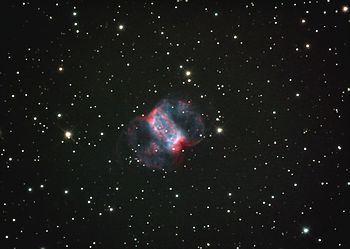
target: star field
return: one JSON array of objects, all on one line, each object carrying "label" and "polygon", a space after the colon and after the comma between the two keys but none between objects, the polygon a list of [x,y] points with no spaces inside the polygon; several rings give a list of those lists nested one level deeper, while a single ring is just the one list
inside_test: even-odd
[{"label": "star field", "polygon": [[[2,31],[0,62],[0,157],[1,161],[0,186],[0,248],[226,248],[350,248],[348,232],[350,176],[349,171],[349,99],[350,95],[349,58],[349,2],[332,0],[302,1],[177,1],[156,2],[144,1],[45,1],[3,2],[0,20]],[[159,101],[170,96],[191,100],[205,123],[205,131],[197,137],[201,142],[192,147],[179,150],[184,159],[180,167],[171,172],[145,167],[126,138],[131,121],[138,117],[145,117]],[[137,141],[147,141],[147,137],[140,136]]]}]

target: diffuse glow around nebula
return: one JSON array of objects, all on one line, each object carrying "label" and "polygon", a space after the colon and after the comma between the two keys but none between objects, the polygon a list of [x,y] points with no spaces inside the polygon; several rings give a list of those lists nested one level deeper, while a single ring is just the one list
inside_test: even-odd
[{"label": "diffuse glow around nebula", "polygon": [[161,169],[169,171],[174,169],[182,163],[183,159],[183,150],[187,147],[191,147],[199,143],[202,139],[205,128],[203,119],[193,106],[191,100],[175,99],[162,99],[147,115],[137,117],[129,123],[127,133],[129,145],[136,154],[137,159],[143,165],[150,168]]}]

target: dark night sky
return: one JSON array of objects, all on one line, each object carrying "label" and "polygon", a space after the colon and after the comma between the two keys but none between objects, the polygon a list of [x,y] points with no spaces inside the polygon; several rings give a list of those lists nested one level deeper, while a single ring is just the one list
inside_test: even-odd
[{"label": "dark night sky", "polygon": [[[0,154],[1,162],[0,185],[0,248],[6,248],[182,248],[350,248],[348,228],[350,210],[347,201],[350,189],[348,127],[350,85],[349,70],[349,2],[332,0],[306,1],[180,1],[155,2],[145,1],[14,1],[2,3],[0,18],[1,35],[0,64]],[[174,171],[153,170],[140,164],[127,142],[128,124],[137,116],[148,113],[160,100],[174,95],[192,100],[205,120],[206,130],[202,142],[184,152],[185,162]]]}]

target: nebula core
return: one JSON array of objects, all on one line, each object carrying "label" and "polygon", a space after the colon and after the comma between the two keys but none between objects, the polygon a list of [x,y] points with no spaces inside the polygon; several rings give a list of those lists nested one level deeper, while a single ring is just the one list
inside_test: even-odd
[{"label": "nebula core", "polygon": [[129,145],[136,154],[136,158],[144,166],[155,169],[162,169],[168,171],[176,169],[183,161],[185,148],[191,147],[197,144],[202,140],[205,127],[203,119],[199,113],[193,106],[191,100],[175,99],[163,99],[146,115],[139,116],[130,122],[128,129],[128,141]]}]

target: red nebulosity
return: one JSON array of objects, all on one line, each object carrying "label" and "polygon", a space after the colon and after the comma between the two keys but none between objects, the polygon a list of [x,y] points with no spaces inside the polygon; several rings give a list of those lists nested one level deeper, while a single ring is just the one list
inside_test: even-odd
[{"label": "red nebulosity", "polygon": [[159,146],[156,144],[158,143],[152,142],[146,149],[144,152],[146,155],[151,156],[156,154],[159,150]]},{"label": "red nebulosity", "polygon": [[180,135],[180,136],[177,137],[173,143],[171,147],[171,151],[174,153],[180,153],[183,147],[186,146],[186,139],[185,137]]},{"label": "red nebulosity", "polygon": [[154,125],[155,121],[155,115],[157,111],[157,108],[153,109],[145,118],[145,119],[150,125]]}]

